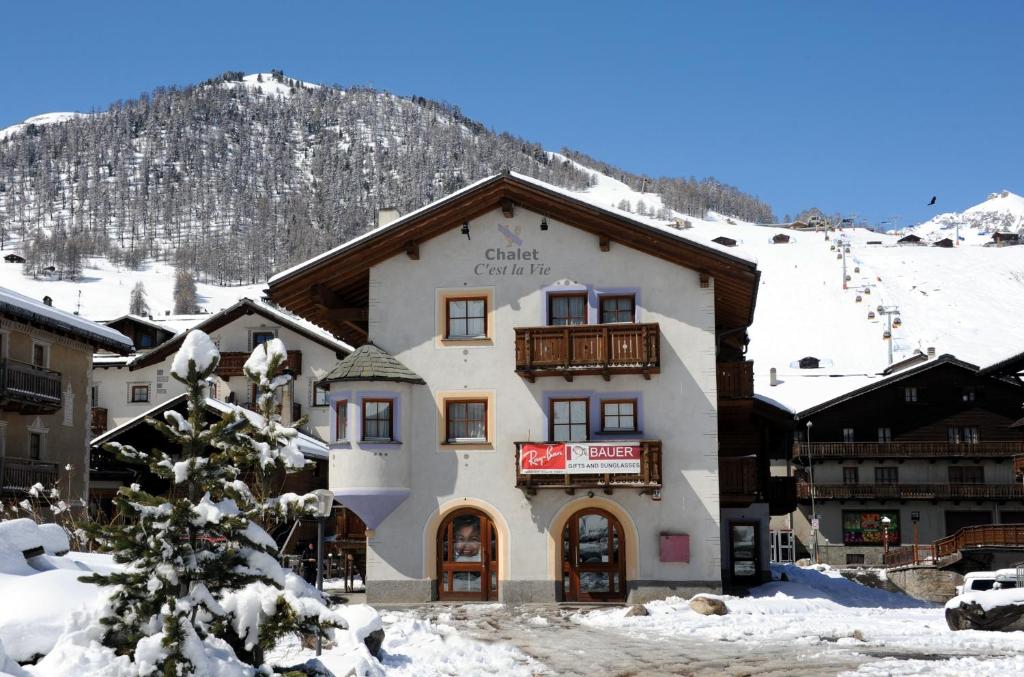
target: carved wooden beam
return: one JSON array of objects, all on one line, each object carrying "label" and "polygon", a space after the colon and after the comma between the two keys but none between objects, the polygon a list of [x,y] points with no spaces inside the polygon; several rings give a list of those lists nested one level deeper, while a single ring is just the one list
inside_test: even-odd
[{"label": "carved wooden beam", "polygon": [[610,238],[605,235],[599,235],[599,247],[602,252],[606,252],[610,251]]},{"label": "carved wooden beam", "polygon": [[420,256],[419,251],[419,243],[415,241],[411,241],[406,244],[406,253],[409,259],[414,260],[419,260]]}]

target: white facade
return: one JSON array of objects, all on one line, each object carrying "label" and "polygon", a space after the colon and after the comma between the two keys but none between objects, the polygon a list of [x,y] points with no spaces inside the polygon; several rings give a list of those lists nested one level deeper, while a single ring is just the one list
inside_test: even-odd
[{"label": "white facade", "polygon": [[[363,514],[369,526],[367,565],[368,594],[376,601],[425,601],[437,595],[439,528],[453,509],[475,508],[492,520],[496,534],[498,598],[504,601],[553,601],[560,598],[562,533],[569,516],[584,508],[604,509],[621,523],[628,597],[633,601],[721,588],[714,279],[702,283],[698,272],[614,242],[603,252],[597,236],[549,218],[547,231],[539,228],[543,215],[518,206],[510,219],[497,209],[471,220],[469,238],[456,227],[419,244],[419,260],[400,254],[370,268],[369,339],[425,380],[426,384],[340,381],[331,385],[331,399],[347,401],[345,442],[333,441],[329,483],[341,500]],[[548,325],[548,294],[584,290],[588,299],[588,323],[598,323],[599,298],[605,294],[630,294],[636,299],[636,323],[659,323],[661,373],[576,376],[571,382],[559,376],[537,377],[533,383],[516,373],[515,328]],[[516,442],[549,440],[549,400],[561,397],[589,397],[591,440],[661,440],[663,451],[661,497],[619,487],[611,493],[543,488],[531,496],[516,486]],[[445,399],[486,399],[490,425],[485,443],[445,444]],[[446,297],[484,296],[488,298],[487,339],[445,340]],[[394,397],[396,442],[362,443],[362,400]],[[607,398],[636,400],[638,432],[600,435],[600,403]],[[689,536],[689,561],[661,561],[662,534]],[[332,406],[330,428],[337,424]]]},{"label": "white facade", "polygon": [[[338,359],[337,354],[346,345],[333,339],[316,341],[270,317],[254,313],[241,316],[208,332],[222,353],[250,353],[260,335],[272,334],[283,341],[288,351],[301,351],[301,370],[291,387],[292,401],[299,405],[300,414],[309,418],[305,429],[316,437],[326,440],[328,435],[328,414],[324,398],[314,400],[314,385]],[[94,365],[92,379],[94,401],[93,406],[107,409],[108,430],[121,425],[151,408],[184,392],[184,386],[170,375],[170,366],[174,355],[173,351],[160,362],[131,370],[125,358],[99,357]],[[252,399],[249,383],[245,377],[240,375],[227,378],[218,377],[211,391],[211,396],[245,405]]]}]

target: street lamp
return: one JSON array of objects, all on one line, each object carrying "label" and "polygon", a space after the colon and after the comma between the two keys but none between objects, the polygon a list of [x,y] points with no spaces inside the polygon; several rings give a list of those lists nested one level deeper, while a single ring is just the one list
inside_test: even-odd
[{"label": "street lamp", "polygon": [[[323,557],[324,527],[325,519],[331,515],[334,502],[334,493],[326,489],[318,489],[313,492],[316,498],[317,540],[317,564],[316,587],[322,594],[323,588]],[[322,638],[318,632],[316,644],[316,655],[320,657],[322,649]]]},{"label": "street lamp", "polygon": [[889,526],[891,523],[891,519],[887,516],[883,516],[881,521],[883,528],[883,564],[885,556],[888,554],[889,532]]}]

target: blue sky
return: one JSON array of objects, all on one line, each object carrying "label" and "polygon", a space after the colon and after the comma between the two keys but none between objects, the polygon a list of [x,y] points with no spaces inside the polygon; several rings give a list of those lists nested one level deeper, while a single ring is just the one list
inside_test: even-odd
[{"label": "blue sky", "polygon": [[[228,70],[263,71],[278,67],[294,77],[315,82],[358,84],[448,101],[488,126],[517,134],[556,150],[566,145],[632,171],[654,175],[715,177],[770,201],[779,217],[810,206],[857,215],[876,223],[899,215],[903,224],[924,220],[939,211],[961,210],[1002,188],[1024,193],[1024,90],[1021,86],[1023,2],[886,2],[552,2],[471,3],[375,2],[29,2],[5,3],[3,38],[0,42],[0,127],[48,111],[91,110],[163,85],[194,83]],[[936,207],[925,207],[933,193],[939,197]]]}]

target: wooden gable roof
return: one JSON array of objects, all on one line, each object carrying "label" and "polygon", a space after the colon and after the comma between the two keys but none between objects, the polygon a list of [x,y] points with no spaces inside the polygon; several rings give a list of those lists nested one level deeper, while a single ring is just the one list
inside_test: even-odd
[{"label": "wooden gable roof", "polygon": [[670,227],[643,221],[591,204],[563,190],[534,179],[506,172],[483,180],[271,278],[267,294],[274,302],[335,332],[351,342],[365,343],[370,267],[400,254],[418,260],[419,244],[497,208],[519,206],[595,235],[603,245],[612,241],[715,278],[715,304],[717,329],[724,330],[748,327],[752,321],[760,274],[754,262],[699,242]]}]

